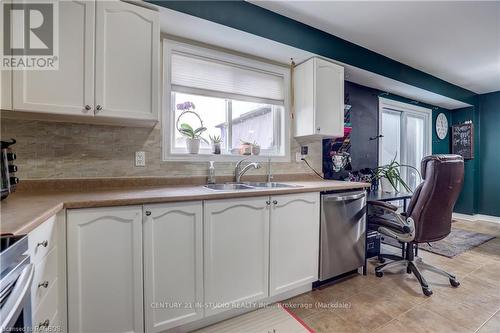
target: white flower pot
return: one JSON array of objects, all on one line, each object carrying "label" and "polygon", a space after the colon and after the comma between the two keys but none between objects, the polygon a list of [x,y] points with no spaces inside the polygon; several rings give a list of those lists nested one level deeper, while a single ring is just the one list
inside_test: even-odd
[{"label": "white flower pot", "polygon": [[197,154],[199,153],[200,143],[200,139],[198,138],[199,139],[186,138],[186,145],[188,153],[193,154]]},{"label": "white flower pot", "polygon": [[387,178],[383,177],[381,178],[380,179],[380,187],[382,192],[389,193],[395,193],[397,192],[391,184]]}]

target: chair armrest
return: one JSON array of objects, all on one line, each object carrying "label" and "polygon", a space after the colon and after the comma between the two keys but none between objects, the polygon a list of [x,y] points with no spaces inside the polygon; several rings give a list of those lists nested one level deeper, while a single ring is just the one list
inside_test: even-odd
[{"label": "chair armrest", "polygon": [[382,208],[382,209],[392,211],[397,211],[398,207],[387,202],[379,201],[372,201],[368,203],[370,205]]}]

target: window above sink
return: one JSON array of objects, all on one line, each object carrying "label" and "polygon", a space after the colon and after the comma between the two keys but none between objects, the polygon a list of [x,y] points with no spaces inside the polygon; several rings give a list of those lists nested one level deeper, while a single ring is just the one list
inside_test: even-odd
[{"label": "window above sink", "polygon": [[[258,145],[260,152],[253,160],[265,160],[271,156],[275,162],[290,161],[289,119],[288,115],[290,74],[288,68],[236,55],[166,39],[164,43],[164,80],[163,131],[163,160],[202,161],[236,161],[241,159],[240,148],[243,141]],[[185,138],[177,128],[184,123],[188,124],[195,130],[199,127],[206,127],[201,136],[199,154],[189,154]],[[209,138],[215,136],[221,137],[221,154],[213,154],[213,148]],[[189,105],[192,112],[186,112],[185,105]]]}]

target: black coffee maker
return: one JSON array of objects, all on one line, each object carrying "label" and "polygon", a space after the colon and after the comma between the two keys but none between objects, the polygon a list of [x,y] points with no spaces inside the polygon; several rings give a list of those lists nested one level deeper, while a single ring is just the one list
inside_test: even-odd
[{"label": "black coffee maker", "polygon": [[11,146],[17,142],[14,138],[9,141],[0,141],[1,145],[1,153],[0,157],[1,163],[1,200],[5,199],[9,194],[15,191],[16,186],[19,182],[18,178],[13,175],[17,172],[17,166],[12,163],[16,160],[16,154],[12,151]]}]

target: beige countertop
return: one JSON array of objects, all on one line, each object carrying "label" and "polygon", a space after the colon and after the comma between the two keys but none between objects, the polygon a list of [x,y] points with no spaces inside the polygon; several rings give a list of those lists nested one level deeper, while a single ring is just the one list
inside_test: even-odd
[{"label": "beige countertop", "polygon": [[25,234],[31,231],[47,219],[65,208],[69,209],[129,205],[137,205],[149,203],[174,202],[198,200],[209,200],[285,194],[366,188],[368,184],[364,183],[346,182],[330,180],[326,181],[304,181],[282,182],[287,184],[298,185],[302,187],[253,189],[234,191],[216,191],[207,189],[200,185],[181,186],[141,187],[136,186],[125,188],[90,190],[85,189],[79,190],[44,191],[44,190],[14,193],[1,203],[1,233]]}]

